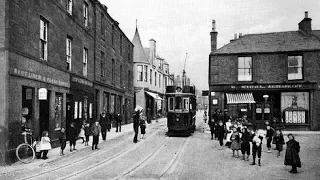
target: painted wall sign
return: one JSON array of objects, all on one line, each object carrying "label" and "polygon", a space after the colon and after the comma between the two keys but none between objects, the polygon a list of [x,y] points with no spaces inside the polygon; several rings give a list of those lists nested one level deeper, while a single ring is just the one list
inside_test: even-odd
[{"label": "painted wall sign", "polygon": [[39,96],[39,100],[47,100],[47,89],[45,88],[40,88],[38,92]]},{"label": "painted wall sign", "polygon": [[273,84],[265,85],[267,84],[255,85],[232,85],[214,86],[210,86],[210,90],[213,91],[232,90],[272,90],[291,89],[305,89],[307,90],[314,89],[319,86],[317,86],[313,83],[308,83],[310,84]]},{"label": "painted wall sign", "polygon": [[69,88],[70,86],[70,84],[61,80],[56,79],[42,75],[27,71],[15,68],[12,68],[14,69],[10,72],[14,75],[15,75],[26,78],[43,82],[48,83],[55,85],[61,86]]}]

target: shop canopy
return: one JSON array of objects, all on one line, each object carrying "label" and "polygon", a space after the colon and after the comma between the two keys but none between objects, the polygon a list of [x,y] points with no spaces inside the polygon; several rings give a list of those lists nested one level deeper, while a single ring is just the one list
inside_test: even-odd
[{"label": "shop canopy", "polygon": [[226,94],[227,98],[227,104],[242,104],[251,103],[255,103],[253,96],[253,94],[251,93],[236,93],[230,94],[232,93],[228,93]]},{"label": "shop canopy", "polygon": [[156,100],[163,100],[158,94],[146,91],[146,93],[152,97]]}]

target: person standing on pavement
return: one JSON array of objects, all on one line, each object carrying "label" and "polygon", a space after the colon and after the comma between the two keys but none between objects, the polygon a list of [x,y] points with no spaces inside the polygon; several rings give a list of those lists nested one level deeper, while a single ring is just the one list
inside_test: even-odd
[{"label": "person standing on pavement", "polygon": [[48,131],[43,131],[42,134],[42,136],[40,144],[40,150],[42,155],[42,159],[48,159],[47,155],[49,150],[51,149],[50,138],[48,136]]},{"label": "person standing on pavement", "polygon": [[116,125],[116,132],[121,132],[121,126],[122,118],[119,112],[118,112],[115,117]]},{"label": "person standing on pavement", "polygon": [[[77,150],[75,149],[76,143],[76,141],[78,137],[77,128],[76,130],[75,123],[73,122],[71,122],[69,130],[69,136],[70,152]],[[72,147],[73,145],[73,149]]]},{"label": "person standing on pavement", "polygon": [[62,127],[59,133],[59,135],[60,147],[61,145],[60,150],[60,156],[65,154],[63,153],[65,152],[63,152],[66,146],[66,138],[65,129],[63,128]]},{"label": "person standing on pavement", "polygon": [[84,131],[85,129],[85,146],[88,146],[88,144],[90,133],[90,124],[88,123],[86,123],[85,127]]},{"label": "person standing on pavement", "polygon": [[137,140],[138,136],[139,126],[140,114],[140,110],[136,110],[138,111],[135,111],[135,113],[133,117],[133,126],[135,134],[134,137],[133,142],[136,143],[138,142],[138,138]]},{"label": "person standing on pavement", "polygon": [[[242,130],[241,143],[241,145],[242,159],[240,160],[244,160],[249,161],[250,151],[250,145],[251,135],[249,131],[248,133],[248,130],[245,126]],[[247,154],[247,156],[245,159],[245,154]]]},{"label": "person standing on pavement", "polygon": [[220,150],[224,149],[223,148],[223,141],[225,130],[225,126],[224,126],[222,121],[219,121],[218,125],[216,127],[216,135],[218,138],[220,146]]},{"label": "person standing on pavement", "polygon": [[284,163],[286,165],[291,165],[292,167],[292,169],[288,172],[293,173],[297,173],[297,167],[301,168],[301,161],[299,156],[300,148],[299,142],[297,142],[294,138],[293,134],[288,134],[289,141],[285,144],[287,144],[287,146]]},{"label": "person standing on pavement", "polygon": [[100,116],[100,120],[101,132],[102,138],[105,142],[106,139],[107,133],[107,123],[108,119],[107,121],[108,117],[106,115],[105,111],[104,110]]},{"label": "person standing on pavement", "polygon": [[277,153],[277,157],[279,157],[281,152],[283,149],[283,144],[285,144],[284,141],[283,135],[281,131],[281,129],[277,129],[276,132],[275,136],[273,138],[273,144],[277,145],[276,146],[276,150],[278,151]]},{"label": "person standing on pavement", "polygon": [[[231,144],[231,148],[233,152],[233,153],[232,157],[236,157],[239,158],[239,150],[241,149],[240,144],[240,135],[236,127],[233,128],[233,134],[232,132],[231,139],[232,143]],[[235,151],[237,151],[237,156],[235,156]]]},{"label": "person standing on pavement", "polygon": [[[213,140],[213,135],[215,132],[215,122],[214,118],[211,118],[211,121],[209,118],[208,124],[210,128],[211,136],[211,140]],[[215,137],[216,139],[216,135],[215,133]]]},{"label": "person standing on pavement", "polygon": [[112,117],[112,116],[108,110],[106,114],[107,118],[107,131],[110,132],[111,126],[111,122],[113,118]]},{"label": "person standing on pavement", "polygon": [[258,157],[258,165],[261,166],[261,157],[262,147],[262,143],[263,137],[259,134],[259,130],[256,130],[254,133],[252,140],[252,150],[253,162],[249,165],[255,165],[255,160],[257,155]]},{"label": "person standing on pavement", "polygon": [[274,133],[274,131],[272,127],[268,124],[266,127],[267,131],[266,136],[267,141],[267,145],[268,151],[266,152],[271,153],[271,144]]},{"label": "person standing on pavement", "polygon": [[142,118],[140,118],[140,122],[139,122],[141,133],[140,139],[145,139],[146,127],[146,123],[144,119]]},{"label": "person standing on pavement", "polygon": [[97,149],[98,149],[99,137],[99,136],[101,132],[101,127],[98,121],[97,121],[92,125],[91,130],[91,132],[93,136],[92,149],[92,150]]}]

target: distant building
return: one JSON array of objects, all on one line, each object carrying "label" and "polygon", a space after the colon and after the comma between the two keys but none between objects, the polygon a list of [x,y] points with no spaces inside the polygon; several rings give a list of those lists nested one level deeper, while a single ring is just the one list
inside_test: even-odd
[{"label": "distant building", "polygon": [[135,104],[143,107],[148,118],[155,118],[158,112],[166,112],[165,100],[164,96],[167,85],[173,85],[174,82],[173,75],[171,75],[169,69],[169,65],[164,59],[157,55],[156,41],[153,39],[149,39],[149,48],[144,48],[141,42],[140,36],[137,27],[135,33],[132,43],[134,44],[134,54],[133,58],[134,66],[134,76],[133,81],[135,93]]},{"label": "distant building", "polygon": [[299,24],[299,29],[295,31],[278,32],[259,34],[250,34],[244,35],[240,34],[228,44],[216,50],[217,44],[217,34],[214,21],[211,34],[211,52],[209,56],[209,84],[210,110],[211,116],[217,108],[222,109],[226,116],[232,116],[233,119],[247,117],[251,122],[259,127],[264,127],[265,121],[271,121],[275,118],[285,124],[286,129],[301,130],[320,130],[320,65],[319,61],[320,53],[320,30],[312,30],[311,25],[311,19],[306,11],[304,19]]}]

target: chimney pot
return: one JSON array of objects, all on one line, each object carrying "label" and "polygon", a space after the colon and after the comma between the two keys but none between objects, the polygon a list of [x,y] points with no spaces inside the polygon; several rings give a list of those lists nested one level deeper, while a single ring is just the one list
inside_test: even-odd
[{"label": "chimney pot", "polygon": [[305,11],[305,18],[308,18],[308,11]]},{"label": "chimney pot", "polygon": [[234,40],[238,39],[237,38],[237,33],[234,33]]},{"label": "chimney pot", "polygon": [[216,28],[216,24],[214,23],[216,23],[214,19],[212,21],[212,31],[215,31]]}]

